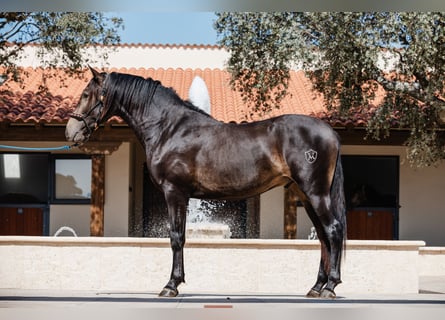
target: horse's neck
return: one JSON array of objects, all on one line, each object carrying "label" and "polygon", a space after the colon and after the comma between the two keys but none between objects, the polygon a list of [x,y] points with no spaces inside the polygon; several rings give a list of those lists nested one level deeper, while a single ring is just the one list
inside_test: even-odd
[{"label": "horse's neck", "polygon": [[136,108],[133,106],[126,106],[125,108],[123,107],[117,108],[115,114],[122,118],[127,124],[135,133],[139,141],[146,147],[147,143],[156,135],[153,129],[155,123],[161,120],[155,116],[148,110],[149,106],[145,106],[145,108]]},{"label": "horse's neck", "polygon": [[195,112],[178,105],[176,106],[170,101],[164,97],[155,95],[149,105],[137,108],[130,106],[117,110],[117,113],[134,131],[139,140],[147,150],[154,148],[159,144],[160,140],[165,138],[170,135],[182,120],[189,115]]}]

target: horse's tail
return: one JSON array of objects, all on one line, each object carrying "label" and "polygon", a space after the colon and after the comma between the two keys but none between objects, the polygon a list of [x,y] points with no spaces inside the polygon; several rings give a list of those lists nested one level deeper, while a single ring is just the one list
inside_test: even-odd
[{"label": "horse's tail", "polygon": [[344,179],[342,166],[340,152],[338,152],[336,166],[330,192],[331,198],[331,202],[333,206],[334,214],[336,218],[342,226],[343,232],[343,249],[346,250],[345,242],[347,238],[347,233],[346,210],[346,204],[344,190]]}]

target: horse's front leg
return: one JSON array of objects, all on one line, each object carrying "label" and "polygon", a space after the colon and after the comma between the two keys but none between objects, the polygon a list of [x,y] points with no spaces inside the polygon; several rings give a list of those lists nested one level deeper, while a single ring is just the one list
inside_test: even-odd
[{"label": "horse's front leg", "polygon": [[166,297],[174,297],[178,295],[178,291],[177,287],[183,282],[185,281],[183,251],[185,240],[186,208],[187,210],[188,197],[184,196],[180,191],[173,187],[166,187],[164,190],[165,197],[167,204],[170,223],[170,239],[173,256],[173,261],[171,274],[169,282],[167,284],[160,293],[159,296]]}]

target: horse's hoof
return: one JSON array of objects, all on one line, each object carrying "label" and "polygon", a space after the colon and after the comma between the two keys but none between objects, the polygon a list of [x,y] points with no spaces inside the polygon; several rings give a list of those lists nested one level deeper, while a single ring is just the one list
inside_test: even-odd
[{"label": "horse's hoof", "polygon": [[159,297],[176,297],[178,295],[178,291],[177,289],[173,289],[165,287],[159,294]]},{"label": "horse's hoof", "polygon": [[320,295],[320,298],[327,299],[335,299],[336,297],[336,296],[335,292],[329,289],[325,289],[327,288],[323,289]]},{"label": "horse's hoof", "polygon": [[307,298],[319,298],[320,296],[320,292],[313,289],[311,289],[306,295]]}]

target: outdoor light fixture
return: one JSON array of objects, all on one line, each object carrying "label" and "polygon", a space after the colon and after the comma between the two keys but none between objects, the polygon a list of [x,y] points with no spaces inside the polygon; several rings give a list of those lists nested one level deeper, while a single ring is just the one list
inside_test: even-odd
[{"label": "outdoor light fixture", "polygon": [[7,178],[21,178],[20,161],[19,154],[3,154],[4,177]]}]

